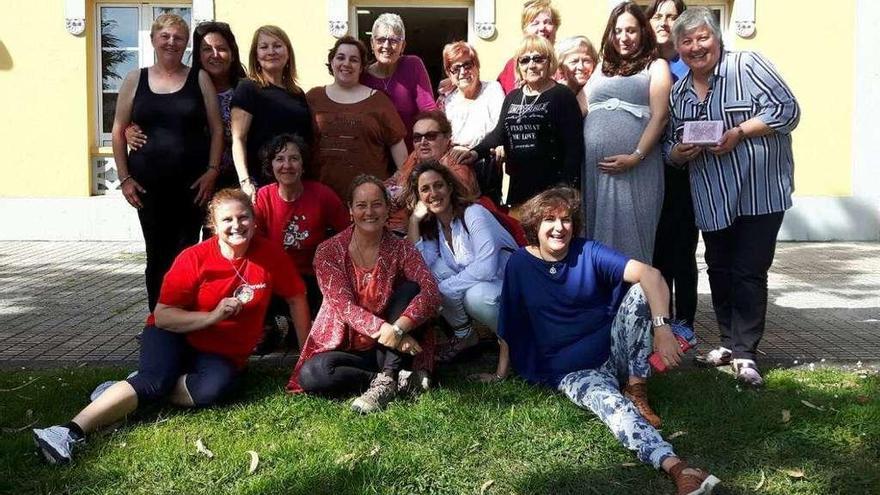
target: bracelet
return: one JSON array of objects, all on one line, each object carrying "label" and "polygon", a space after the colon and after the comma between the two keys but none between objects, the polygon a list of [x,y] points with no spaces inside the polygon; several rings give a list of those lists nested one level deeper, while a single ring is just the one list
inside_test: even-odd
[{"label": "bracelet", "polygon": [[639,161],[643,161],[646,157],[646,155],[637,147],[632,154],[636,154],[639,160]]},{"label": "bracelet", "polygon": [[130,179],[132,179],[132,177],[130,174],[121,179],[119,185],[121,186],[127,181]]}]

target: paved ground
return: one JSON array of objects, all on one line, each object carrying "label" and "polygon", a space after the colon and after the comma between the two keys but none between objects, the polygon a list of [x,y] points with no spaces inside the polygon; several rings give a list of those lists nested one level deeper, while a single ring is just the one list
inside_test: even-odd
[{"label": "paved ground", "polygon": [[[0,367],[46,367],[91,364],[129,364],[137,360],[137,335],[147,313],[142,273],[144,258],[141,243],[111,242],[0,242]],[[769,280],[770,293],[767,328],[761,347],[764,364],[788,365],[819,361],[852,363],[880,360],[880,243],[781,243]],[[703,346],[717,344],[717,335],[702,255],[700,251],[700,296],[696,327]],[[286,361],[291,357],[275,356]]]}]

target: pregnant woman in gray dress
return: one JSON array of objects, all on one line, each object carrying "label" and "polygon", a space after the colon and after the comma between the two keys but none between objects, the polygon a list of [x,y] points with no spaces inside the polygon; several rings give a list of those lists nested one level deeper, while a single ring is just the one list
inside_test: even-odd
[{"label": "pregnant woman in gray dress", "polygon": [[629,1],[616,6],[610,16],[602,42],[602,64],[587,84],[588,113],[584,126],[585,150],[585,168],[582,187],[586,236],[642,262],[650,263],[653,256],[654,240],[663,200],[663,172],[659,141],[668,118],[668,101],[671,79],[667,62],[658,56],[655,39],[641,8]]}]

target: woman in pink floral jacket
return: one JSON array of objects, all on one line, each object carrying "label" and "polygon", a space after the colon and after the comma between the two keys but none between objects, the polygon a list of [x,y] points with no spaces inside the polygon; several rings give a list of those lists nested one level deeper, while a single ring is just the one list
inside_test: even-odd
[{"label": "woman in pink floral jacket", "polygon": [[419,253],[411,243],[390,234],[385,227],[389,209],[388,194],[381,181],[371,176],[359,176],[352,185],[349,204],[354,225],[318,246],[314,261],[315,270],[324,300],[287,387],[291,393],[305,392],[326,395],[341,395],[367,389],[351,406],[358,412],[367,413],[383,409],[400,391],[413,392],[427,387],[434,360],[435,343],[432,332],[420,332],[420,325],[437,315],[441,300],[436,281]]}]

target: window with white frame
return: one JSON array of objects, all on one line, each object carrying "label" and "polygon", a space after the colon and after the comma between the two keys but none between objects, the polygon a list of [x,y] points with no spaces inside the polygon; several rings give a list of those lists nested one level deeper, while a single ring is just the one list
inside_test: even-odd
[{"label": "window with white frame", "polygon": [[[96,44],[98,48],[96,73],[98,93],[96,100],[97,104],[97,122],[96,137],[97,145],[103,147],[111,145],[111,132],[119,88],[126,74],[132,70],[153,65],[155,58],[149,35],[151,26],[156,17],[164,13],[172,13],[180,16],[193,28],[191,20],[192,9],[190,4],[170,3],[145,3],[141,4],[97,3]],[[191,38],[183,60],[189,66],[192,54]]]},{"label": "window with white frame", "polygon": [[[728,41],[727,37],[729,18],[730,15],[728,2],[715,0],[686,0],[685,3],[688,7],[695,6],[699,6],[706,7],[712,11],[722,30],[722,35],[726,43]],[[637,3],[642,6],[643,9],[647,9],[652,2],[649,0],[639,0]]]}]

